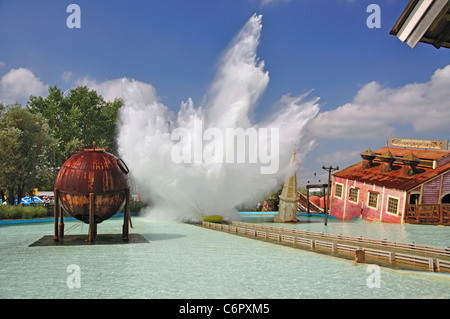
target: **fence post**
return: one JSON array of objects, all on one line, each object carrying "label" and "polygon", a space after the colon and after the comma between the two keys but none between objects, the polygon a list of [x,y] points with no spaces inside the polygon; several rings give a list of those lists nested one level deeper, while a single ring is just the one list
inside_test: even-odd
[{"label": "fence post", "polygon": [[360,248],[361,249],[356,250],[355,253],[355,262],[358,263],[365,263],[365,252],[364,250]]},{"label": "fence post", "polygon": [[408,223],[411,218],[414,213],[415,210],[413,205],[410,204],[407,206],[408,208],[406,216],[406,220],[404,220]]},{"label": "fence post", "polygon": [[336,253],[337,249],[337,243],[332,243],[332,252],[333,254]]},{"label": "fence post", "polygon": [[391,265],[395,260],[395,252],[389,252],[389,261]]},{"label": "fence post", "polygon": [[432,258],[430,258],[429,261],[429,270],[433,272],[435,272],[435,260]]}]

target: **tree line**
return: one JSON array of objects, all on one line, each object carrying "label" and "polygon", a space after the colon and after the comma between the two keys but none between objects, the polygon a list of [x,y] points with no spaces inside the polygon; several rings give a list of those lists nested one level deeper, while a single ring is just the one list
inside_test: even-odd
[{"label": "tree line", "polygon": [[91,90],[85,86],[80,86],[63,92],[59,87],[54,86],[49,88],[47,97],[37,96],[31,96],[24,107],[19,104],[6,105],[0,102],[0,199],[13,205],[16,197],[18,204],[26,193],[31,194],[33,188],[52,190],[54,181],[61,166],[76,148],[92,145],[93,140],[95,144],[113,154],[117,154],[118,113],[123,100],[105,101],[95,90]]}]

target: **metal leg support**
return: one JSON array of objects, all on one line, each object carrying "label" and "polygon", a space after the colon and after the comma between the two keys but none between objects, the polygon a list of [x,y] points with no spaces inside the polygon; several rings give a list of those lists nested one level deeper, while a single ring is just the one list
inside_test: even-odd
[{"label": "metal leg support", "polygon": [[129,209],[130,197],[130,189],[128,188],[125,192],[126,197],[125,200],[124,219],[123,227],[123,231],[122,238],[123,236],[123,241],[129,241],[129,223],[131,223],[130,213]]},{"label": "metal leg support", "polygon": [[96,227],[94,218],[95,210],[95,195],[94,193],[90,193],[89,197],[90,201],[89,212],[89,228],[88,243],[90,244],[94,243],[95,238],[96,234]]},{"label": "metal leg support", "polygon": [[56,187],[54,190],[54,232],[53,241],[58,242],[59,240],[58,218],[59,208],[59,191]]}]

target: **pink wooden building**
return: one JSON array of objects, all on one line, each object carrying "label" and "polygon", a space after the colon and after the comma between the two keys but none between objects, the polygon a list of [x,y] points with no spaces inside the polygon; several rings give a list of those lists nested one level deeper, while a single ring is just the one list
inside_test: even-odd
[{"label": "pink wooden building", "polygon": [[377,221],[395,223],[411,222],[411,217],[414,211],[418,211],[418,207],[426,208],[429,214],[430,210],[428,206],[438,208],[433,208],[439,215],[439,208],[442,215],[442,206],[444,209],[445,221],[441,215],[439,223],[444,224],[449,222],[450,194],[450,154],[448,150],[423,150],[390,146],[382,148],[373,152],[369,149],[361,153],[362,161],[333,174],[331,193],[330,215],[345,220],[356,218],[360,218],[371,221]]}]

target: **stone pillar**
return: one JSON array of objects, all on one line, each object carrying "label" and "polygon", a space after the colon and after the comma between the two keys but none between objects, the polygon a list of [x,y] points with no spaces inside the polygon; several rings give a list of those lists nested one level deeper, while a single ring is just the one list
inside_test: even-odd
[{"label": "stone pillar", "polygon": [[[278,215],[274,217],[274,222],[297,222],[298,220],[296,217],[298,204],[297,181],[296,174],[295,172],[290,178],[286,180],[281,194],[279,197],[280,200],[279,205]],[[293,165],[295,157],[295,152],[294,152],[291,161]]]}]

